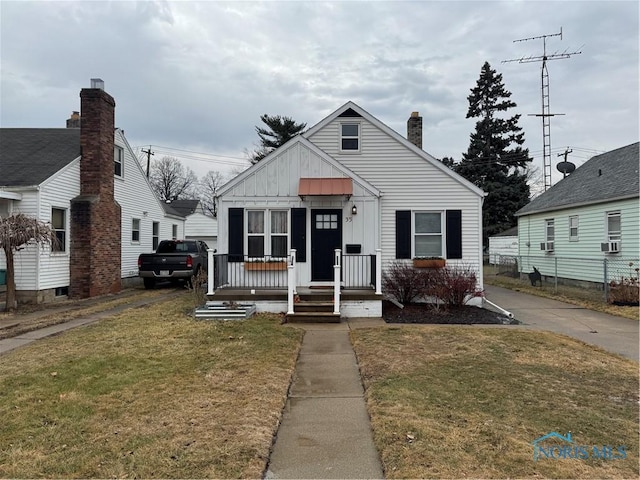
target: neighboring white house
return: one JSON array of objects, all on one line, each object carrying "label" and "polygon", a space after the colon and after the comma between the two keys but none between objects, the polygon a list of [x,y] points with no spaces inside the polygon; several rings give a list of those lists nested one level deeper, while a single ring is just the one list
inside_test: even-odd
[{"label": "neighboring white house", "polygon": [[200,201],[196,199],[178,199],[165,204],[165,210],[173,212],[185,218],[184,235],[184,239],[196,239],[204,241],[210,249],[217,249],[218,224],[216,218],[206,213]]},{"label": "neighboring white house", "polygon": [[489,263],[493,265],[500,263],[502,257],[512,258],[518,256],[518,230],[516,226],[491,237],[489,237]]},{"label": "neighboring white house", "polygon": [[534,264],[545,275],[553,275],[562,278],[599,283],[603,282],[604,260],[607,260],[607,279],[630,275],[629,262],[637,262],[640,257],[640,202],[639,179],[639,143],[630,145],[593,157],[516,213],[518,224],[519,255],[523,257],[520,272],[529,272]]},{"label": "neighboring white house", "polygon": [[[422,119],[415,111],[408,122],[409,141],[353,102],[348,102],[304,133],[295,137],[222,187],[217,199],[219,228],[218,251],[229,254],[229,263],[247,262],[253,258],[285,258],[290,248],[296,249],[298,286],[324,286],[333,279],[335,248],[346,254],[370,256],[380,249],[383,268],[396,261],[410,261],[415,257],[443,257],[451,265],[463,264],[478,271],[479,288],[482,288],[482,191],[422,150]],[[345,257],[343,281],[349,288],[349,268],[356,269],[355,275],[368,277],[372,267],[368,260],[350,264]]]},{"label": "neighboring white house", "polygon": [[[19,301],[42,302],[68,294],[71,281],[70,264],[74,242],[72,234],[72,201],[81,196],[81,128],[1,128],[0,136],[0,217],[20,212],[37,218],[52,225],[60,242],[57,248],[29,246],[15,255],[15,277]],[[137,278],[137,259],[139,254],[151,252],[159,239],[184,236],[184,217],[166,214],[161,203],[154,193],[122,130],[111,128],[114,143],[113,156],[108,161],[114,177],[113,196],[120,207],[121,218],[120,259],[120,279]],[[0,269],[6,268],[4,254],[0,252]],[[79,120],[78,111],[72,119]]]}]

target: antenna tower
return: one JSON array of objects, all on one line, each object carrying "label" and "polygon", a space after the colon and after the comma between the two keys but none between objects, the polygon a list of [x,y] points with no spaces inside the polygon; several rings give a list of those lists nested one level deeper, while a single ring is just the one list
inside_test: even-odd
[{"label": "antenna tower", "polygon": [[529,115],[542,117],[543,151],[544,188],[545,192],[551,185],[551,140],[550,117],[563,114],[554,114],[550,113],[549,100],[549,76],[547,68],[547,60],[567,59],[572,55],[581,54],[581,51],[567,52],[566,48],[562,53],[555,52],[551,54],[547,54],[546,47],[546,38],[558,36],[562,39],[562,27],[559,33],[538,36],[514,40],[513,43],[542,39],[543,41],[543,54],[538,56],[531,56],[501,61],[504,63],[509,63],[514,62],[523,63],[542,62],[541,71],[541,89],[542,113]]}]

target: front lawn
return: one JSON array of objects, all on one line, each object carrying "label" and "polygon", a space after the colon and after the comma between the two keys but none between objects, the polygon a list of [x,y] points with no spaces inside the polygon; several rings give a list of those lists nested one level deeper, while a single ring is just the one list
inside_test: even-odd
[{"label": "front lawn", "polygon": [[[552,333],[478,327],[404,326],[400,328],[361,329],[351,332],[364,383],[375,443],[380,453],[387,478],[511,478],[534,477],[557,478],[638,478],[638,392],[638,364],[569,338]],[[571,433],[573,442],[565,452],[578,452],[578,458],[541,458],[534,462],[534,440],[550,432]],[[618,446],[626,447],[626,459],[594,459],[594,445],[602,452],[602,446],[611,446],[614,454],[619,455]],[[555,445],[554,456],[561,456],[565,443],[551,440],[541,444],[546,452]],[[588,459],[583,458],[582,446],[587,447]]]},{"label": "front lawn", "polygon": [[43,340],[0,357],[0,478],[221,478],[260,477],[266,464],[273,436],[276,432],[302,337],[301,331],[280,326],[280,317],[260,315],[243,322],[196,321],[186,315],[191,298],[186,297],[140,309],[134,309],[86,328],[74,330],[57,337]]}]

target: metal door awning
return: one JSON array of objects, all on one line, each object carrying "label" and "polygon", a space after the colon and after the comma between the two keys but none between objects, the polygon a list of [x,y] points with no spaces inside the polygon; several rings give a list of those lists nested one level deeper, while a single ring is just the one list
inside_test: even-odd
[{"label": "metal door awning", "polygon": [[306,196],[345,196],[348,200],[353,194],[353,183],[351,178],[300,178],[298,194],[303,201]]}]

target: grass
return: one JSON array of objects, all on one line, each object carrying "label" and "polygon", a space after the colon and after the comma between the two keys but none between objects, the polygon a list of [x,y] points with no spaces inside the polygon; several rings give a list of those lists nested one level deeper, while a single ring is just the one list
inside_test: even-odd
[{"label": "grass", "polygon": [[191,302],[187,295],[171,301],[126,312],[93,325],[33,344],[0,357],[0,478],[96,478],[119,477],[172,478],[259,478],[263,472],[286,398],[302,335],[299,330],[282,327],[278,316],[260,315],[243,322],[196,321],[187,315]]},{"label": "grass", "polygon": [[[353,330],[351,335],[363,378],[376,446],[379,450],[387,478],[502,478],[525,477],[566,478],[638,478],[638,364],[566,337],[552,333],[473,327],[404,326],[400,328],[388,328]],[[544,459],[534,462],[532,440],[553,431],[563,434],[571,431],[576,444],[592,446],[627,446],[627,458],[623,460]]]},{"label": "grass", "polygon": [[27,305],[21,305],[15,313],[0,312],[0,321],[4,321],[8,326],[0,329],[0,339],[14,337],[35,330],[62,323],[77,318],[84,317],[118,307],[125,306],[137,301],[152,300],[174,291],[130,289],[116,295],[110,295],[82,300],[69,300],[45,304]]},{"label": "grass", "polygon": [[575,287],[564,285],[558,285],[558,291],[556,292],[553,285],[545,284],[541,286],[534,287],[530,285],[524,280],[503,275],[496,275],[496,266],[484,265],[484,275],[483,280],[485,284],[497,286],[533,295],[554,299],[586,308],[592,310],[636,320],[640,320],[640,308],[636,306],[618,306],[606,303],[604,300],[604,293],[600,290]]}]

